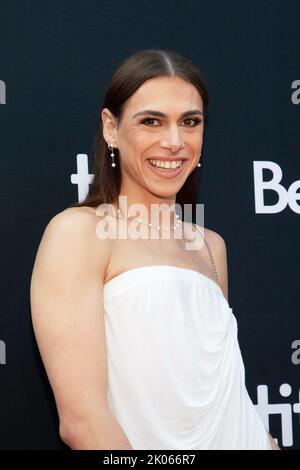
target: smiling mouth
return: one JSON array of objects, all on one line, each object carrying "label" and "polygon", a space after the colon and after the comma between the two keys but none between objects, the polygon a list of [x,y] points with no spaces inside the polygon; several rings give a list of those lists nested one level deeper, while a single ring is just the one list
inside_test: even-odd
[{"label": "smiling mouth", "polygon": [[175,170],[179,168],[183,165],[184,161],[185,160],[181,160],[171,161],[173,160],[167,161],[163,161],[159,160],[149,159],[149,162],[153,167],[164,170]]},{"label": "smiling mouth", "polygon": [[[184,171],[186,167],[187,161],[187,159],[179,160],[176,161],[176,167],[174,168],[173,169],[171,164],[169,169],[168,166],[170,165],[159,164],[159,162],[157,158],[155,161],[156,164],[153,164],[153,159],[148,159],[147,158],[146,163],[149,168],[149,169],[153,175],[159,178],[168,179],[176,178],[180,176]],[[173,161],[168,161],[168,163],[170,162],[171,163]],[[156,165],[161,165],[159,166]]]}]

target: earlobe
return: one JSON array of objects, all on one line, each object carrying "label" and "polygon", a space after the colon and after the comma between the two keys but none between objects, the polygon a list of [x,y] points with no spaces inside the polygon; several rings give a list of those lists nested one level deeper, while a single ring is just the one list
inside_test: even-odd
[{"label": "earlobe", "polygon": [[117,131],[116,127],[114,127],[113,132],[113,136],[111,137],[114,142],[117,143]]}]

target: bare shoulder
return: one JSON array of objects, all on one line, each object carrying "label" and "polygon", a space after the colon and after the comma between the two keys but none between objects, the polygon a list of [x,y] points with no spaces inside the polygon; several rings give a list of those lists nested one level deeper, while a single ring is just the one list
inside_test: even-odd
[{"label": "bare shoulder", "polygon": [[96,219],[96,210],[86,206],[81,207],[71,207],[67,208],[53,216],[49,222],[49,224],[54,225],[54,224],[63,227],[69,226],[75,224],[84,227],[88,228]]},{"label": "bare shoulder", "polygon": [[97,236],[97,225],[99,218],[96,214],[96,210],[88,207],[72,207],[63,210],[52,217],[45,228],[40,244],[38,252],[44,252],[45,256],[50,257],[51,253],[56,256],[60,253],[63,257],[67,252],[71,256],[80,256],[87,262],[94,264],[95,269],[99,269],[99,274],[104,272],[108,262],[110,247],[109,239],[99,239]]},{"label": "bare shoulder", "polygon": [[224,238],[218,233],[217,232],[212,230],[205,227],[203,230],[204,230],[204,235],[208,242],[209,243],[218,251],[226,250],[226,246]]},{"label": "bare shoulder", "polygon": [[225,250],[226,252],[226,246],[224,238],[218,233],[217,232],[207,228],[208,227],[202,227],[197,224],[192,224],[195,225],[198,229],[204,236],[210,246],[219,252],[223,250],[224,251]]},{"label": "bare shoulder", "polygon": [[198,229],[200,229],[205,238],[210,249],[215,263],[217,273],[220,286],[226,299],[228,299],[228,277],[227,254],[227,250],[226,243],[224,239],[220,234],[213,230],[197,225]]}]

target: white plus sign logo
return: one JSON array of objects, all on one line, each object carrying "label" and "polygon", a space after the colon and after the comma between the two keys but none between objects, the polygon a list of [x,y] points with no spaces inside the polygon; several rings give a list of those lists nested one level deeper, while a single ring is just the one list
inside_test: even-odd
[{"label": "white plus sign logo", "polygon": [[71,175],[71,183],[77,185],[78,185],[78,200],[79,202],[83,201],[87,194],[88,193],[89,185],[92,181],[94,174],[89,174],[88,165],[88,155],[84,154],[77,154],[77,173]]}]

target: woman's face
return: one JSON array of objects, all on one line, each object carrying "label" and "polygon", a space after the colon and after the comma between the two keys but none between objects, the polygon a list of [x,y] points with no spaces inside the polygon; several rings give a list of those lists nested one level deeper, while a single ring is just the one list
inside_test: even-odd
[{"label": "woman's face", "polygon": [[[176,195],[193,169],[197,166],[202,147],[204,126],[203,119],[203,102],[198,90],[191,84],[178,77],[158,77],[147,81],[127,100],[124,109],[122,119],[117,128],[117,121],[107,108],[102,109],[103,127],[103,134],[107,143],[112,143],[113,147],[119,149],[121,162],[115,155],[115,162],[121,166],[123,192],[128,188],[137,185],[158,196],[169,196]],[[164,170],[153,168],[149,160],[154,159],[163,159],[171,162],[179,158],[183,160],[183,164],[172,176],[168,169]],[[156,115],[144,110],[149,110],[165,114],[163,115]]]}]

